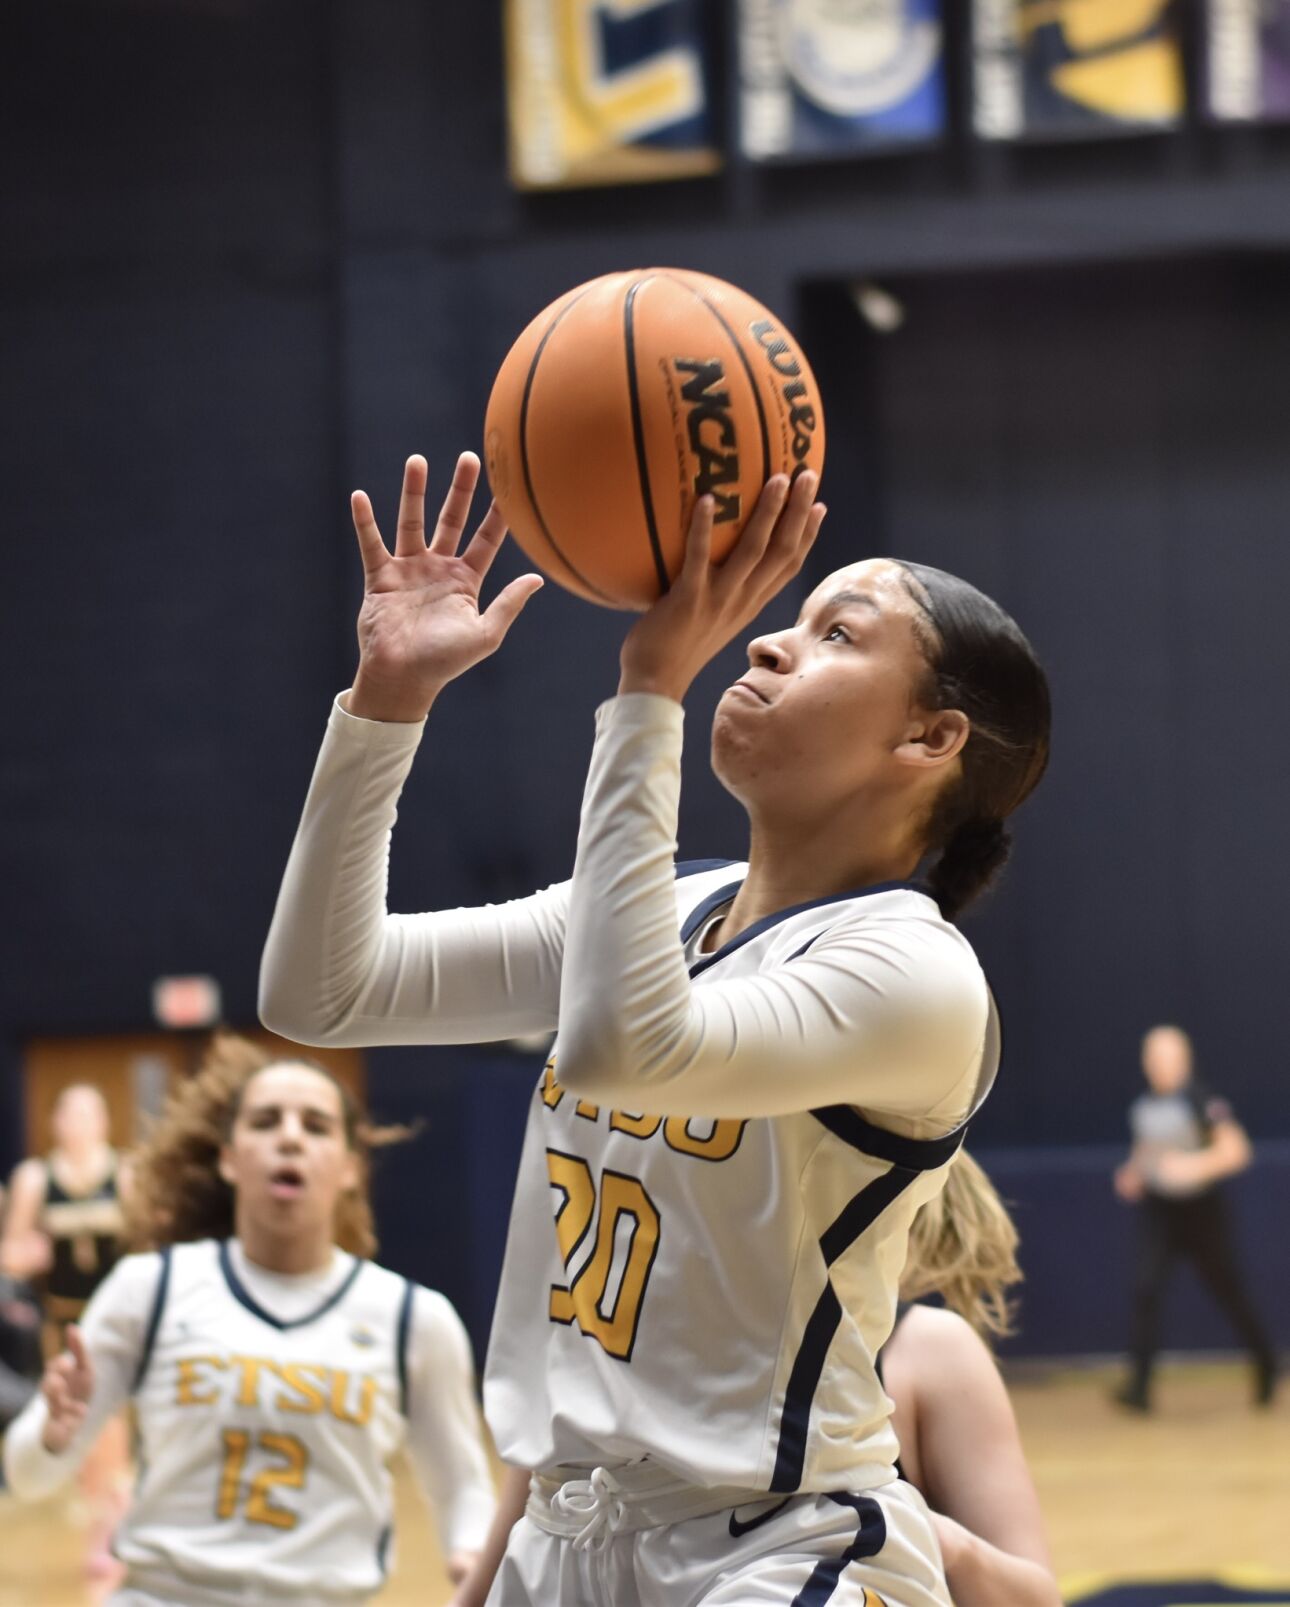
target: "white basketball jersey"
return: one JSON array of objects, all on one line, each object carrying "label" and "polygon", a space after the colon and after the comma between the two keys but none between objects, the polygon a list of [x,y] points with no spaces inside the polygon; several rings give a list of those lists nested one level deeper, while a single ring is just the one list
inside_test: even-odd
[{"label": "white basketball jersey", "polygon": [[357,1260],[346,1280],[312,1313],[285,1323],[259,1306],[238,1278],[226,1244],[203,1240],[166,1251],[136,1391],[140,1468],[136,1494],[113,1549],[133,1569],[159,1572],[262,1597],[361,1598],[380,1588],[391,1540],[392,1495],[387,1463],[403,1439],[404,1360],[413,1284],[369,1262]]},{"label": "white basketball jersey", "polygon": [[[488,1419],[504,1460],[528,1467],[616,1465],[645,1456],[693,1484],[777,1492],[859,1490],[891,1481],[897,1448],[874,1359],[891,1331],[911,1218],[939,1190],[967,1127],[934,1141],[901,1138],[842,1106],[754,1120],[667,1119],[603,1109],[560,1088],[558,1041],[529,1115],[488,1362],[484,1395]],[[761,921],[711,955],[689,951],[694,985],[758,973],[802,954],[836,921],[877,900],[886,918],[910,900],[911,915],[926,920],[927,894],[904,884],[828,900]],[[743,866],[678,871],[678,913],[687,945],[737,889]],[[989,1089],[998,1062],[998,1022],[991,1004],[973,1111]]]}]

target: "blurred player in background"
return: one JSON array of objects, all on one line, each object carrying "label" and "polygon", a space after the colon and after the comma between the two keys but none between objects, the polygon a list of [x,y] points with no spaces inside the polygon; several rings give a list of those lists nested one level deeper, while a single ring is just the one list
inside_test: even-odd
[{"label": "blurred player in background", "polygon": [[[901,1447],[900,1471],[928,1500],[955,1607],[1061,1607],[1037,1495],[1027,1466],[1011,1404],[989,1349],[988,1338],[1010,1332],[1008,1287],[1022,1278],[1016,1259],[1017,1231],[987,1176],[964,1150],[950,1169],[944,1190],[921,1208],[912,1226],[896,1325],[879,1359],[879,1375],[893,1403],[892,1423]],[[483,1607],[513,1526],[523,1513],[528,1493],[527,1477],[510,1471],[493,1529],[476,1569],[453,1599],[452,1607]],[[944,1307],[913,1304],[929,1294],[944,1301]]]},{"label": "blurred player in background", "polygon": [[47,1366],[41,1394],[8,1431],[4,1463],[15,1494],[36,1499],[68,1480],[107,1416],[134,1398],[140,1447],[139,1481],[113,1547],[128,1573],[112,1601],[122,1607],[317,1600],[358,1603],[379,1590],[388,1565],[393,1517],[389,1460],[404,1440],[434,1508],[453,1580],[465,1575],[492,1519],[494,1499],[475,1401],[469,1341],[447,1300],[375,1265],[367,1170],[370,1145],[392,1135],[368,1130],[349,1095],[319,1066],[274,1058],[244,1040],[222,1034],[198,1075],[179,1090],[136,1159],[129,1205],[133,1240],[152,1248],[121,1260],[67,1335],[68,1349]]},{"label": "blurred player in background", "polygon": [[[47,1157],[24,1160],[15,1170],[0,1248],[0,1268],[15,1279],[36,1281],[42,1296],[45,1319],[45,1353],[51,1358],[61,1350],[67,1325],[79,1319],[93,1293],[109,1273],[120,1252],[124,1226],[122,1195],[129,1182],[126,1168],[110,1141],[109,1111],[102,1092],[91,1084],[71,1084],[60,1092],[51,1115],[52,1147]],[[101,1434],[84,1459],[79,1481],[88,1516],[86,1566],[89,1577],[110,1580],[118,1572],[108,1550],[111,1533],[124,1508],[128,1474],[128,1436],[124,1417],[113,1417],[103,1422]]]},{"label": "blurred player in background", "polygon": [[963,580],[919,566],[878,559],[835,572],[809,595],[795,624],[750,643],[748,671],[720,700],[712,730],[713,769],[750,815],[750,862],[675,866],[683,700],[695,676],[798,571],[823,517],[813,473],[771,477],[730,556],[709,563],[713,498],[699,498],[682,573],[625,636],[617,695],[600,707],[572,880],[508,905],[405,916],[386,911],[386,871],[397,800],[431,706],[448,683],[495,650],[539,579],[521,576],[480,613],[479,589],[505,532],[494,508],[459,557],[479,461],[467,453],[427,545],[424,459],[408,461],[394,553],[385,547],[363,493],[353,507],[366,575],[357,680],[335,707],[266,945],[260,1002],[265,1023],[296,1038],[338,1043],[486,1041],[558,1027],[557,1050],[532,1098],[490,1348],[485,1401],[502,1457],[536,1476],[489,1598],[505,1607],[627,1607],[642,1600],[737,1605],[808,1600],[927,1607],[950,1601],[926,1505],[894,1472],[896,1444],[872,1358],[890,1332],[910,1220],[936,1191],[996,1073],[999,1026],[980,965],[951,919],[988,884],[1009,851],[1005,820],[1037,784],[1048,758],[1049,700],[1043,671],[1014,621]]},{"label": "blurred player in background", "polygon": [[1221,1180],[1245,1171],[1252,1159],[1250,1142],[1227,1102],[1204,1089],[1194,1075],[1190,1036],[1174,1025],[1151,1028],[1142,1041],[1141,1064],[1149,1088],[1129,1107],[1132,1151],[1113,1179],[1119,1197],[1137,1206],[1138,1232],[1134,1285],[1130,1376],[1116,1397],[1120,1404],[1137,1411],[1149,1411],[1152,1374],[1159,1343],[1159,1309],[1175,1260],[1189,1259],[1249,1351],[1254,1365],[1255,1404],[1268,1405],[1275,1391],[1277,1368],[1272,1345],[1247,1291]]}]

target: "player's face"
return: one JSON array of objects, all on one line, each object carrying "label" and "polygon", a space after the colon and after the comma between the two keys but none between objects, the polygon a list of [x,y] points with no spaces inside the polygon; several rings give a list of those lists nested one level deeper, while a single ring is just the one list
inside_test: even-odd
[{"label": "player's face", "polygon": [[94,1087],[79,1085],[65,1090],[58,1099],[53,1113],[51,1125],[55,1144],[64,1149],[91,1148],[107,1141],[109,1124],[106,1104],[101,1093]]},{"label": "player's face", "polygon": [[220,1174],[237,1191],[239,1212],[245,1210],[253,1220],[278,1233],[332,1222],[341,1194],[358,1186],[358,1162],[348,1143],[339,1091],[329,1079],[308,1065],[284,1061],[260,1072],[247,1084],[232,1133],[221,1154]]},{"label": "player's face", "polygon": [[[918,611],[900,566],[888,560],[870,560],[833,573],[809,596],[795,625],[749,643],[749,671],[720,699],[712,733],[712,761],[719,780],[744,803],[792,815],[825,812],[857,794],[892,789],[904,794],[941,785],[967,733],[963,715],[923,710],[918,697],[928,678],[928,665],[916,631]],[[941,757],[929,766],[928,755],[936,750]]]},{"label": "player's face", "polygon": [[1175,1092],[1187,1083],[1191,1070],[1191,1050],[1189,1040],[1182,1032],[1171,1028],[1158,1028],[1149,1033],[1143,1042],[1142,1062],[1144,1073],[1154,1092],[1164,1094]]}]

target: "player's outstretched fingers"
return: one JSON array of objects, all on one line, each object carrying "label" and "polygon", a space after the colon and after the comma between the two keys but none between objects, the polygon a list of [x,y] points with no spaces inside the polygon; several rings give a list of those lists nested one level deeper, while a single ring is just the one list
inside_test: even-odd
[{"label": "player's outstretched fingers", "polygon": [[72,1361],[72,1374],[73,1382],[78,1385],[84,1381],[88,1381],[91,1375],[91,1361],[81,1332],[77,1324],[68,1324],[65,1335],[67,1349]]},{"label": "player's outstretched fingers", "polygon": [[481,579],[487,574],[507,534],[507,528],[504,517],[494,500],[462,556],[464,561]]},{"label": "player's outstretched fingers", "polygon": [[363,490],[355,490],[351,496],[351,512],[365,577],[370,580],[391,557],[385,545],[376,522],[370,499]]},{"label": "player's outstretched fingers", "polygon": [[455,556],[468,520],[471,505],[480,474],[480,460],[475,453],[467,451],[459,455],[451,485],[443,503],[429,547],[432,552],[446,556]]},{"label": "player's outstretched fingers", "polygon": [[526,574],[508,583],[484,612],[481,618],[482,623],[489,628],[492,638],[492,651],[500,646],[505,637],[529,600],[544,584],[542,577],[535,574]]},{"label": "player's outstretched fingers", "polygon": [[672,586],[673,590],[680,589],[698,592],[708,580],[710,565],[711,543],[715,514],[715,499],[710,495],[704,495],[697,499],[691,517],[681,569]]},{"label": "player's outstretched fingers", "polygon": [[763,561],[790,493],[790,482],[785,475],[774,475],[764,485],[752,514],[737,542],[719,567],[724,586],[732,590],[742,589]]},{"label": "player's outstretched fingers", "polygon": [[415,453],[406,462],[396,531],[395,554],[399,557],[417,556],[425,550],[425,494],[428,478],[428,468],[425,457]]}]

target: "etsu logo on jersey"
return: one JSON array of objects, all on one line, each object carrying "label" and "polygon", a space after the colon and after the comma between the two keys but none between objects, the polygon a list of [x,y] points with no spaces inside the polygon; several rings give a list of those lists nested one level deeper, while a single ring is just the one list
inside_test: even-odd
[{"label": "etsu logo on jersey", "polygon": [[233,1406],[265,1408],[307,1416],[324,1415],[363,1428],[372,1420],[378,1389],[376,1377],[315,1363],[278,1362],[269,1358],[236,1354],[205,1354],[177,1359],[175,1404],[180,1407]]},{"label": "etsu logo on jersey", "polygon": [[742,513],[739,492],[722,489],[739,483],[740,468],[736,436],[729,391],[724,388],[725,368],[719,359],[674,358],[674,366],[680,376],[688,375],[681,384],[680,393],[685,408],[686,428],[690,447],[698,466],[692,481],[695,498],[710,494],[715,500],[714,523],[737,521]]},{"label": "etsu logo on jersey", "polygon": [[378,1344],[378,1337],[371,1328],[364,1325],[358,1325],[351,1331],[349,1336],[352,1344],[361,1348],[370,1348]]},{"label": "etsu logo on jersey", "polygon": [[[649,1116],[610,1111],[608,1124],[610,1132],[621,1133],[641,1141],[651,1139],[661,1131],[664,1143],[675,1152],[711,1162],[720,1162],[729,1159],[739,1147],[747,1121],[730,1119],[704,1121],[698,1118]],[[545,1066],[540,1095],[548,1110],[556,1110],[568,1093],[555,1079],[553,1059]],[[574,1116],[590,1122],[598,1122],[601,1113],[599,1105],[579,1099],[574,1106]]]}]

